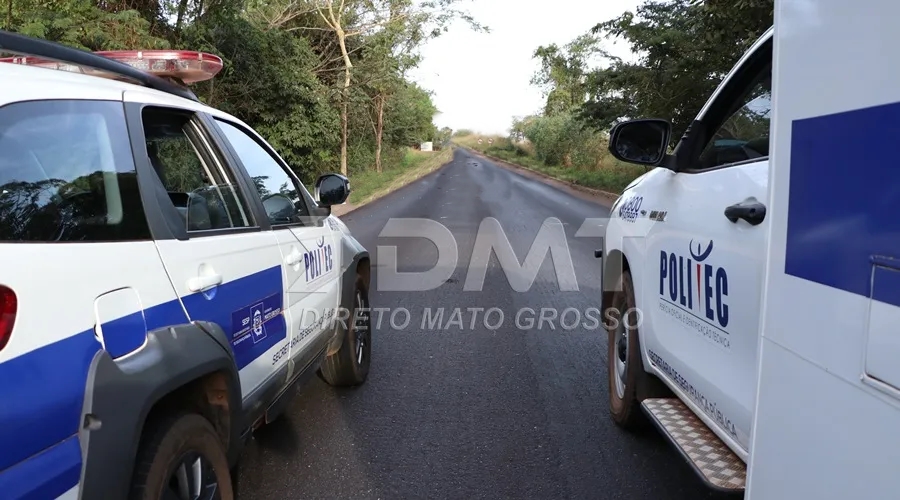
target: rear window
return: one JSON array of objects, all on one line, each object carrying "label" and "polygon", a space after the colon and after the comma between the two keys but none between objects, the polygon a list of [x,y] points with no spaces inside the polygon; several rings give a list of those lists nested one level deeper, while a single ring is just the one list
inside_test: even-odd
[{"label": "rear window", "polygon": [[109,101],[59,101],[22,102],[0,108],[0,242],[86,242],[149,239],[149,231],[140,200],[122,104]]}]

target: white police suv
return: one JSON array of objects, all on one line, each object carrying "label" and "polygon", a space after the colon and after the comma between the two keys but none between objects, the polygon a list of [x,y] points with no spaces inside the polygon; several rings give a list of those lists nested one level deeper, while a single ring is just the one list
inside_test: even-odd
[{"label": "white police suv", "polygon": [[329,208],[346,200],[350,183],[334,173],[318,178],[315,200],[276,152],[252,129],[234,117],[202,104],[183,84],[210,78],[222,68],[222,60],[209,54],[181,51],[142,51],[94,54],[0,31],[0,51],[18,55],[0,62],[0,443],[0,495],[4,498],[232,498],[230,470],[252,430],[278,416],[297,383],[316,373],[333,385],[358,385],[367,379],[371,341],[368,319],[369,256]]},{"label": "white police suv", "polygon": [[744,486],[758,374],[759,319],[766,249],[772,64],[772,29],[755,43],[729,73],[690,126],[672,154],[667,153],[671,125],[658,119],[633,120],[616,125],[610,133],[610,151],[621,160],[656,167],[629,185],[614,205],[604,241],[604,310],[613,309],[611,316],[622,320],[609,322],[609,405],[614,422],[629,428],[648,415],[678,446],[712,487],[740,491]]}]

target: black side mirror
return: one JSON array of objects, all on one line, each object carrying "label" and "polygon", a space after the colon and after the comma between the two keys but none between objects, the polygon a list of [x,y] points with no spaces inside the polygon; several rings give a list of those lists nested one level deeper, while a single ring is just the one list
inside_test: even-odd
[{"label": "black side mirror", "polygon": [[262,202],[270,223],[275,224],[285,224],[295,222],[295,215],[297,211],[293,202],[289,197],[279,193],[275,193],[264,198]]},{"label": "black side mirror", "polygon": [[661,164],[666,158],[666,151],[671,134],[671,125],[668,121],[660,119],[642,119],[628,121],[615,125],[610,133],[609,150],[614,157],[625,162],[655,166]]},{"label": "black side mirror", "polygon": [[316,183],[315,188],[316,196],[319,207],[329,207],[344,203],[350,195],[350,186],[349,181],[345,176],[338,174],[326,174],[319,177]]}]

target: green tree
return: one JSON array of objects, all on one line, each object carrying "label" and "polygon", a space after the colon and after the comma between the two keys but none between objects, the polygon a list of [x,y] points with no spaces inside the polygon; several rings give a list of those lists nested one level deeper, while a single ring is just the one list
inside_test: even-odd
[{"label": "green tree", "polygon": [[388,6],[395,11],[390,15],[397,20],[388,24],[367,38],[361,58],[361,67],[357,69],[364,74],[362,83],[364,91],[371,101],[370,106],[375,145],[375,170],[382,172],[382,153],[385,123],[385,111],[387,102],[405,82],[404,78],[407,71],[419,63],[420,57],[414,50],[423,43],[422,23],[427,20],[415,16],[403,17],[401,13],[412,5],[406,0],[393,0]]},{"label": "green tree", "polygon": [[597,128],[608,128],[620,119],[650,116],[671,120],[674,128],[673,141],[677,141],[720,81],[741,55],[772,23],[772,0],[742,0],[737,3],[720,0],[647,0],[633,12],[627,12],[616,18],[596,25],[592,30],[594,36],[623,39],[639,57],[635,62],[614,61],[610,66],[593,71],[588,78],[589,101],[582,106],[582,116]]},{"label": "green tree", "polygon": [[534,115],[530,115],[523,117],[514,117],[510,129],[510,140],[514,142],[519,142],[526,139],[526,133],[531,124],[541,117]]},{"label": "green tree", "polygon": [[453,131],[450,127],[446,127],[446,126],[439,129],[435,138],[436,145],[437,143],[441,149],[448,146],[453,135]]},{"label": "green tree", "polygon": [[583,104],[587,95],[586,80],[590,58],[603,52],[599,49],[597,38],[589,33],[577,37],[571,42],[562,47],[553,44],[539,47],[535,50],[533,57],[540,60],[540,69],[532,76],[531,84],[536,85],[543,89],[546,100],[544,115],[551,115],[563,113]]},{"label": "green tree", "polygon": [[432,101],[430,92],[423,89],[416,84],[407,82],[396,90],[396,98],[389,103],[386,109],[387,125],[385,131],[385,136],[390,138],[391,143],[407,146],[414,146],[424,141],[433,140],[436,134],[436,129],[433,124],[433,117],[438,112]]},{"label": "green tree", "polygon": [[138,47],[150,49],[169,47],[168,41],[151,34],[151,23],[134,10],[103,10],[90,0],[18,0],[8,2],[5,25],[6,29],[30,36],[61,43],[85,50],[114,50]]},{"label": "green tree", "polygon": [[583,168],[593,167],[598,162],[598,154],[592,147],[597,143],[594,139],[595,133],[588,128],[573,113],[560,113],[549,116],[534,117],[523,125],[525,137],[534,145],[535,153],[540,160],[549,165],[573,166]]},{"label": "green tree", "polygon": [[[318,16],[318,24],[295,26],[287,29],[326,31],[333,35],[333,42],[338,46],[342,65],[342,77],[338,83],[340,95],[341,143],[340,161],[342,174],[348,173],[348,144],[350,121],[351,86],[355,63],[350,43],[352,39],[362,39],[361,48],[369,41],[379,41],[395,48],[398,44],[389,42],[396,39],[395,33],[404,33],[418,44],[426,38],[437,36],[447,30],[450,22],[460,18],[476,29],[484,29],[466,12],[455,8],[456,0],[274,0],[285,7],[276,10],[282,14],[268,17],[276,21],[277,26],[288,26],[297,19],[312,12]],[[379,91],[376,105],[383,109],[385,93]],[[387,53],[397,55],[389,47]]]},{"label": "green tree", "polygon": [[312,71],[319,61],[306,39],[281,30],[263,30],[242,17],[226,17],[213,23],[201,23],[187,28],[183,35],[182,46],[216,53],[226,61],[225,69],[210,82],[198,85],[195,90],[204,101],[242,119],[263,135],[302,179],[311,180],[333,161],[333,149],[338,140],[337,127],[338,115],[326,98],[328,88],[320,82]]},{"label": "green tree", "polygon": [[[193,85],[193,89],[203,102],[237,116],[261,134],[306,182],[340,164],[346,173],[350,162],[355,169],[381,165],[382,150],[392,158],[398,158],[399,148],[432,138],[437,134],[431,122],[435,109],[429,93],[410,82],[405,73],[419,62],[418,48],[429,38],[440,35],[455,18],[480,28],[468,14],[455,8],[456,0],[349,0],[331,2],[322,0],[18,0],[7,2],[6,29],[88,50],[172,48],[207,51],[223,57],[224,69],[212,80]],[[343,33],[339,37],[333,20],[338,20]]]}]

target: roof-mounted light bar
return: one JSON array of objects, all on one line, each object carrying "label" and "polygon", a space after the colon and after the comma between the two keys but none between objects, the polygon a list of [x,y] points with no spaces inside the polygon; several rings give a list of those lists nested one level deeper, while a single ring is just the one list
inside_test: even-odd
[{"label": "roof-mounted light bar", "polygon": [[108,51],[94,52],[95,54],[127,64],[137,69],[162,77],[172,78],[185,84],[190,84],[211,79],[223,69],[223,60],[212,54],[194,51],[178,50],[149,50],[143,51],[133,50],[131,51]]},{"label": "roof-mounted light bar", "polygon": [[211,54],[189,51],[112,51],[93,53],[42,40],[0,30],[0,52],[8,52],[18,56],[0,59],[1,62],[29,65],[84,73],[116,79],[125,78],[151,88],[196,101],[199,100],[194,93],[182,85],[210,79],[222,69],[222,59]]}]

